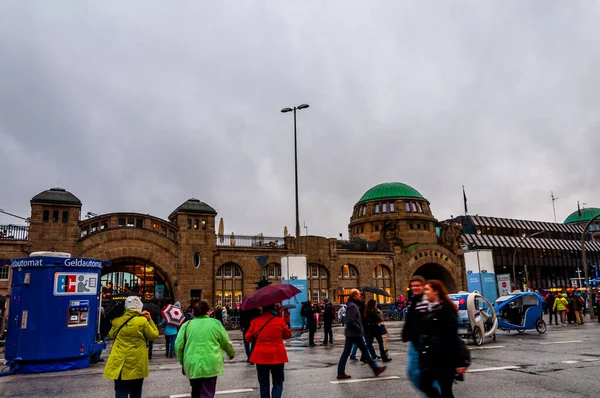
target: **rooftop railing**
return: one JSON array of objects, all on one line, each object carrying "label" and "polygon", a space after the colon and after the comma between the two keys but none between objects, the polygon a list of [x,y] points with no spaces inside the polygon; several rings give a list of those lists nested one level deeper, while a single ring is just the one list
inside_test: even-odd
[{"label": "rooftop railing", "polygon": [[217,246],[224,247],[260,248],[261,249],[282,249],[286,248],[284,237],[267,237],[258,235],[254,236],[234,235],[217,235]]},{"label": "rooftop railing", "polygon": [[5,240],[20,240],[24,241],[28,240],[28,226],[6,225],[0,225],[0,240],[4,241]]}]

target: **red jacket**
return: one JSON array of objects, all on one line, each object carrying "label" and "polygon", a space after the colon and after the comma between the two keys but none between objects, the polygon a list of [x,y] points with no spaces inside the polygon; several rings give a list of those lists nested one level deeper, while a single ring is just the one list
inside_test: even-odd
[{"label": "red jacket", "polygon": [[[287,353],[283,343],[284,340],[291,338],[291,330],[285,324],[282,318],[271,313],[263,313],[252,321],[250,327],[245,336],[246,341],[254,345],[250,361],[256,364],[282,364],[288,362]],[[270,322],[258,333],[268,320]],[[258,334],[258,339],[255,338]]]}]

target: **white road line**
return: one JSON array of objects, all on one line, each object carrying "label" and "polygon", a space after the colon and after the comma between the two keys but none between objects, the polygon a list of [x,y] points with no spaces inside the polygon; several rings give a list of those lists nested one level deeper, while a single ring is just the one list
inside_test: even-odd
[{"label": "white road line", "polygon": [[568,364],[572,364],[580,362],[576,360],[564,360],[566,361],[561,361],[561,363]]},{"label": "white road line", "polygon": [[587,362],[591,362],[600,361],[600,359],[594,358],[587,358],[589,359],[584,359],[581,361]]},{"label": "white road line", "polygon": [[483,346],[479,347],[470,347],[469,350],[476,350],[489,349],[493,349],[504,348],[507,346]]},{"label": "white road line", "polygon": [[181,367],[181,365],[162,365],[164,366],[159,366],[159,368],[157,369],[163,370],[180,369]]},{"label": "white road line", "polygon": [[504,366],[502,367],[492,367],[488,368],[472,369],[468,369],[467,371],[468,373],[481,372],[493,371],[502,370],[518,369],[521,367],[515,366]]},{"label": "white road line", "polygon": [[570,341],[560,341],[550,342],[546,342],[538,343],[541,345],[560,344],[575,343],[581,343],[584,341],[580,340],[572,340]]},{"label": "white road line", "polygon": [[389,376],[385,377],[377,377],[361,379],[352,379],[342,380],[330,381],[331,384],[345,384],[349,383],[368,382],[386,380],[400,379],[400,377],[398,376]]},{"label": "white road line", "polygon": [[[255,390],[251,388],[247,388],[245,389],[225,390],[216,392],[216,395],[232,394],[239,393],[252,392]],[[191,394],[180,394],[176,395],[170,395],[170,398],[186,398],[191,396]]]}]

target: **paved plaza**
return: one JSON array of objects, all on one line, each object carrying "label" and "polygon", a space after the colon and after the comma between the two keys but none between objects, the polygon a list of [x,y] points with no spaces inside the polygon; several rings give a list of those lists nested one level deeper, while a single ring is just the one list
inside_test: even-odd
[{"label": "paved plaza", "polygon": [[[544,336],[534,331],[523,334],[499,332],[495,343],[488,339],[481,348],[470,344],[473,362],[465,382],[455,385],[455,396],[460,397],[546,397],[597,397],[600,390],[600,365],[600,324],[588,322],[583,326],[550,326]],[[335,328],[335,346],[308,348],[305,334],[288,341],[289,363],[286,367],[284,397],[418,397],[404,374],[406,347],[400,339],[401,322],[388,323],[389,334],[386,342],[393,360],[384,374],[375,380],[367,365],[349,362],[347,371],[353,378],[342,382],[336,380],[336,368],[343,344],[343,328]],[[0,397],[80,397],[91,398],[112,396],[112,382],[102,378],[103,362],[84,370],[38,375],[0,377]],[[162,340],[155,347],[155,357],[152,361],[150,375],[144,383],[144,397],[169,398],[184,398],[190,393],[189,386],[175,359],[169,359],[164,356]],[[234,361],[226,362],[225,373],[218,381],[218,395],[224,397],[241,398],[258,396],[258,386],[254,366],[246,364],[240,332],[232,331],[231,336],[238,355]]]}]

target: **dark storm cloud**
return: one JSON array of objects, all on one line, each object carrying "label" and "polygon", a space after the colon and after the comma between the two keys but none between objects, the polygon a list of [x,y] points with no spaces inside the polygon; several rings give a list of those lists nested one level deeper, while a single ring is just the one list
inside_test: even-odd
[{"label": "dark storm cloud", "polygon": [[[26,215],[31,196],[58,183],[82,199],[85,212],[135,211],[164,217],[192,195],[214,206],[225,219],[226,230],[242,234],[282,234],[284,225],[294,230],[293,132],[291,114],[280,114],[280,108],[308,102],[312,107],[298,113],[301,215],[310,233],[331,236],[346,232],[352,206],[368,188],[383,181],[402,181],[413,186],[429,199],[439,220],[462,212],[462,184],[466,185],[470,212],[498,216],[552,220],[551,189],[558,195],[557,214],[560,221],[576,208],[576,200],[600,206],[596,177],[600,171],[594,156],[599,143],[599,81],[595,74],[600,66],[598,19],[600,7],[589,2],[435,2],[215,2],[49,2],[7,1],[0,3],[0,184],[4,188],[0,208]],[[16,221],[0,215],[0,224]]]}]

